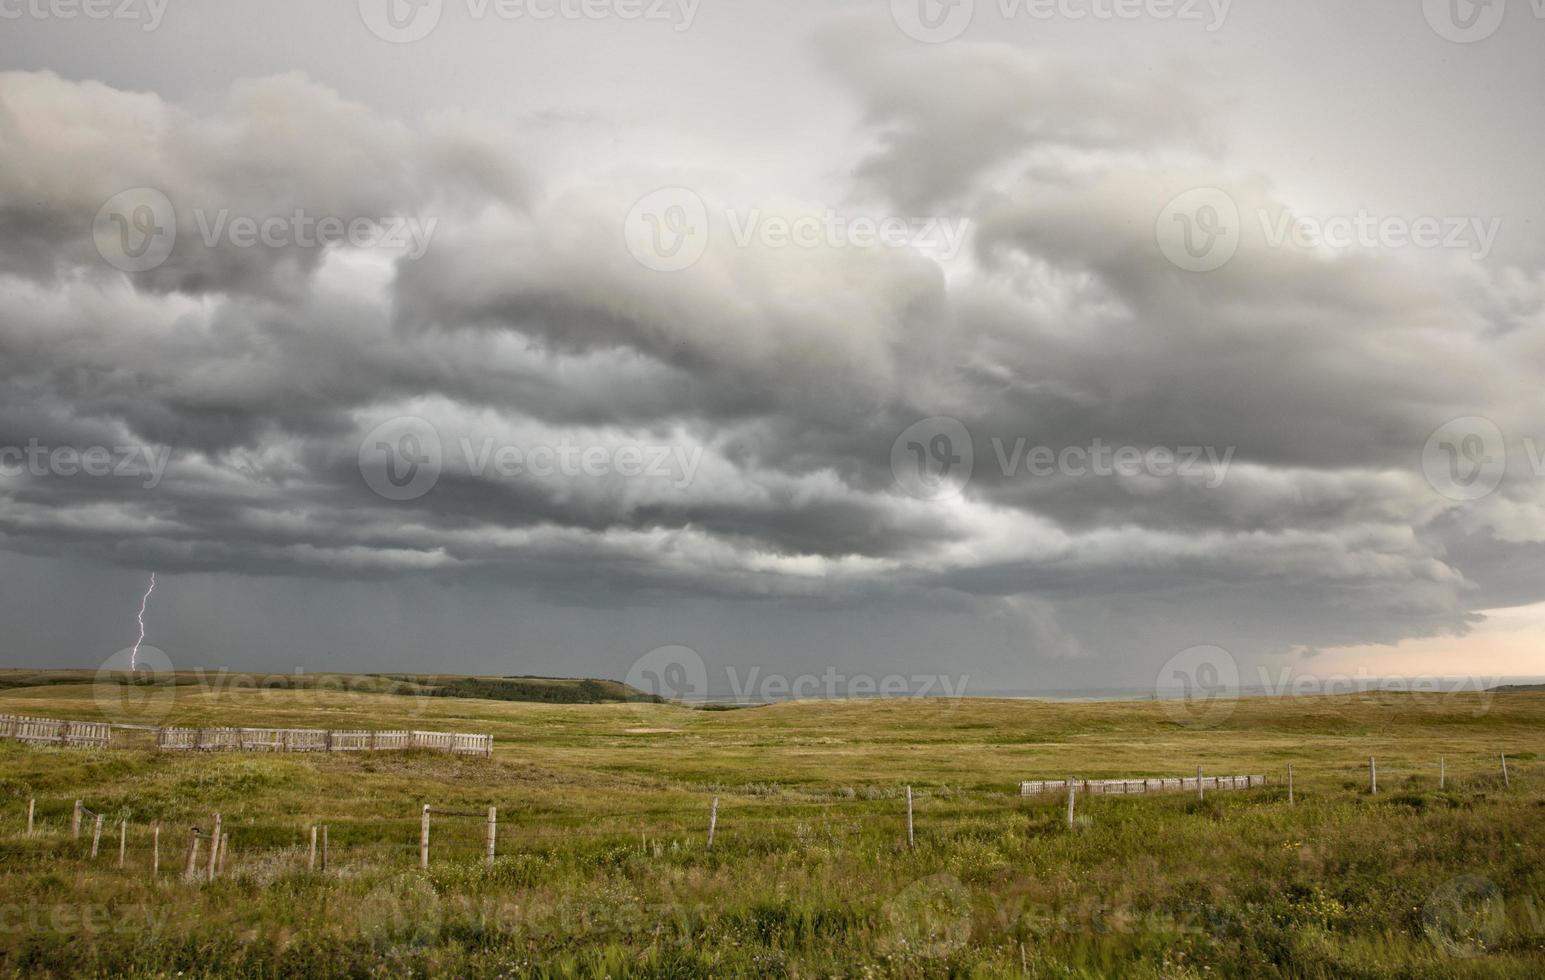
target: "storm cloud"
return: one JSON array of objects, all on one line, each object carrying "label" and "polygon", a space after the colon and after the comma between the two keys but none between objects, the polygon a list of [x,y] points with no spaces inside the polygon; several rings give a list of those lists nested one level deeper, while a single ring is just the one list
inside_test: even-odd
[{"label": "storm cloud", "polygon": [[[160,91],[97,80],[80,65],[0,73],[0,445],[0,546],[26,560],[160,572],[182,582],[280,580],[323,590],[457,589],[488,623],[502,589],[529,609],[594,610],[611,624],[578,670],[605,674],[642,652],[627,612],[717,605],[713,635],[724,659],[779,657],[778,621],[798,620],[799,663],[819,622],[844,634],[867,617],[946,617],[989,638],[952,653],[923,635],[898,654],[893,629],[823,657],[869,663],[894,656],[1028,686],[1047,663],[1064,684],[1145,677],[1180,646],[1215,641],[1261,663],[1314,648],[1464,631],[1491,605],[1545,600],[1545,586],[1501,574],[1545,543],[1539,375],[1545,349],[1545,274],[1523,262],[1531,203],[1506,217],[1496,258],[1444,246],[1446,214],[1418,205],[1384,215],[1415,236],[1437,221],[1439,245],[1401,248],[1386,221],[1373,248],[1295,238],[1301,186],[1235,150],[1226,71],[1182,56],[1160,67],[1040,48],[977,29],[948,43],[919,44],[878,8],[804,19],[794,39],[808,84],[844,108],[819,124],[841,138],[800,143],[818,178],[780,161],[755,174],[687,150],[577,157],[598,124],[572,107],[504,114],[456,104],[394,107],[343,93],[349,72],[290,70]],[[1466,428],[1434,443],[1439,428],[1474,416],[1495,425],[1507,458],[1491,493],[1469,496],[1432,471],[1435,450],[1469,451]],[[565,657],[498,660],[480,626],[444,640],[479,650],[445,667],[546,666]],[[1223,230],[1230,253],[1216,268],[1189,267],[1173,236]],[[375,633],[336,664],[322,650],[292,654],[302,665],[368,667],[390,636]],[[1174,213],[1175,203],[1200,190],[1236,210]],[[170,244],[148,269],[128,242],[150,233]],[[40,639],[16,661],[83,656]],[[81,457],[99,446],[123,465],[83,475]],[[757,638],[733,650],[737,621]]]}]

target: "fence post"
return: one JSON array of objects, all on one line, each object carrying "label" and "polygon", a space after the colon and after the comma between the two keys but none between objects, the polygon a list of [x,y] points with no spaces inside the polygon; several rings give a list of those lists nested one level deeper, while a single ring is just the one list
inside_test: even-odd
[{"label": "fence post", "polygon": [[192,827],[190,831],[190,847],[184,876],[190,880],[197,879],[197,863],[200,837],[200,833],[197,827]]},{"label": "fence post", "polygon": [[1287,765],[1287,778],[1288,800],[1289,805],[1293,805],[1294,801],[1294,776],[1292,763]]},{"label": "fence post", "polygon": [[1370,782],[1370,790],[1372,795],[1378,795],[1378,790],[1376,760],[1372,755],[1369,758]]},{"label": "fence post", "polygon": [[1075,802],[1076,782],[1073,777],[1068,777],[1067,782],[1066,819],[1067,825],[1070,829],[1074,827],[1074,816]]},{"label": "fence post", "polygon": [[29,802],[27,814],[27,835],[31,836],[34,831],[35,798],[31,798]]},{"label": "fence post", "polygon": [[82,812],[82,801],[78,799],[74,801],[74,808],[72,817],[71,830],[72,839],[78,839],[80,835]]},{"label": "fence post", "polygon": [[327,869],[329,852],[328,835],[329,829],[327,825],[323,825],[321,829],[322,833],[321,864],[320,870],[325,873]]},{"label": "fence post", "polygon": [[103,815],[99,813],[95,815],[91,852],[91,858],[94,859],[98,856],[100,839],[103,820]]},{"label": "fence post", "polygon": [[1439,787],[1441,791],[1446,788],[1446,758],[1440,756],[1440,780]]},{"label": "fence post", "polygon": [[914,848],[913,796],[911,787],[909,784],[906,788],[907,818],[907,844],[909,849]]},{"label": "fence post", "polygon": [[429,866],[430,826],[430,818],[431,808],[429,804],[424,804],[422,809],[420,833],[420,865],[422,870],[427,870]]},{"label": "fence post", "polygon": [[707,848],[711,850],[713,845],[716,832],[718,802],[718,798],[714,796],[711,806],[710,822],[709,827],[707,844]]},{"label": "fence post", "polygon": [[1205,798],[1203,783],[1203,770],[1201,766],[1197,766],[1197,785],[1198,800],[1201,801]]},{"label": "fence post", "polygon": [[211,837],[211,845],[207,868],[207,877],[210,882],[214,882],[217,872],[217,862],[219,854],[219,847],[222,831],[222,817],[217,811],[214,815],[213,831]]},{"label": "fence post", "polygon": [[1505,753],[1500,755],[1501,761],[1502,773],[1505,788],[1510,788],[1510,780]]},{"label": "fence post", "polygon": [[159,821],[153,825],[153,854],[152,877],[158,876],[159,870],[159,850],[160,828]]},{"label": "fence post", "polygon": [[229,832],[223,832],[219,840],[219,852],[218,867],[222,874],[225,870],[228,856]]},{"label": "fence post", "polygon": [[310,830],[310,843],[308,855],[308,871],[314,871],[316,867],[318,832],[318,827],[314,823]]},{"label": "fence post", "polygon": [[126,854],[126,837],[127,821],[125,817],[120,823],[120,844],[118,860],[118,866],[120,869],[124,867]]},{"label": "fence post", "polygon": [[489,868],[493,867],[495,863],[496,847],[497,809],[493,806],[488,807],[486,839],[486,863]]}]

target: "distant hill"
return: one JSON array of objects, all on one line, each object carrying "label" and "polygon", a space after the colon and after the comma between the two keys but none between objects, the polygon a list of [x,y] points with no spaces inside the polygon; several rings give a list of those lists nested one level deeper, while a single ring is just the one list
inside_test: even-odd
[{"label": "distant hill", "polygon": [[492,677],[476,676],[454,677],[411,675],[379,675],[391,679],[416,685],[421,692],[436,696],[508,701],[526,701],[558,703],[664,702],[662,698],[641,692],[623,683],[609,680],[522,676]]},{"label": "distant hill", "polygon": [[1520,684],[1500,685],[1489,689],[1489,693],[1545,692],[1545,683],[1535,683],[1533,684]]},{"label": "distant hill", "polygon": [[[132,683],[185,687],[211,685],[297,690],[316,689],[369,693],[480,699],[484,700],[580,704],[632,702],[663,703],[663,699],[613,680],[524,676],[494,676],[318,673],[314,674],[266,674],[255,672],[209,670],[205,671],[179,671],[169,675],[139,676]],[[48,669],[0,670],[0,689],[12,689],[111,682],[131,683],[126,672],[114,672],[99,676],[97,671]]]}]

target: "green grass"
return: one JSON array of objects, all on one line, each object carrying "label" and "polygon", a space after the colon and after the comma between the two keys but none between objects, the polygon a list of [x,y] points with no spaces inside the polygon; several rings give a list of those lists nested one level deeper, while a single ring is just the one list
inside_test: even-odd
[{"label": "green grass", "polygon": [[[189,686],[146,689],[57,683],[0,690],[0,712],[138,722],[480,731],[496,736],[492,761],[412,753],[363,756],[158,755],[141,749],[55,750],[0,743],[0,968],[19,975],[102,975],[959,976],[1318,977],[1539,976],[1545,968],[1545,764],[1540,761],[1545,694],[1375,694],[1287,700],[1243,699],[1209,727],[1187,727],[1162,704],[948,700],[789,703],[726,713],[650,703],[522,703],[351,690]],[[1063,799],[1017,797],[1021,778],[1185,775],[1199,766],[1218,774],[1267,773],[1273,786],[1229,793],[1079,799],[1076,828],[1065,827]],[[212,884],[177,880],[190,824],[206,827],[217,809],[232,840],[230,872]],[[459,811],[499,807],[499,860],[483,868],[480,817],[435,817],[430,872],[417,872],[418,810],[424,802]],[[66,833],[74,798],[108,816],[101,856]],[[314,822],[329,826],[332,867],[308,874],[304,849]],[[163,825],[163,877],[148,876],[150,822]],[[904,786],[915,790],[916,849],[904,847]],[[132,821],[126,869],[117,869],[116,819]],[[26,799],[38,798],[40,832],[22,837]],[[710,799],[720,798],[716,846],[705,848]],[[1381,795],[1367,794],[1367,756],[1379,757]],[[1513,786],[1502,787],[1498,753],[1508,753]],[[1296,805],[1278,780],[1294,764]],[[1438,756],[1448,759],[1449,785],[1437,788]]]}]

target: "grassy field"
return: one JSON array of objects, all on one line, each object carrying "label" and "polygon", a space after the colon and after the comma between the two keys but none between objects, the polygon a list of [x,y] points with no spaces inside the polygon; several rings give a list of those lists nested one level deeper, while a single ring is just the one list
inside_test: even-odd
[{"label": "grassy field", "polygon": [[[0,743],[0,968],[15,974],[179,975],[892,976],[1541,976],[1545,966],[1545,772],[1545,693],[1437,695],[1385,694],[1231,701],[1192,717],[1168,704],[959,700],[800,702],[722,712],[650,703],[546,704],[351,690],[202,685],[143,689],[52,682],[0,690],[0,712],[141,723],[486,731],[497,739],[493,760],[416,753],[366,756],[159,755],[144,749],[44,749]],[[1063,798],[1019,798],[1021,778],[1183,776],[1201,766],[1210,774],[1268,774],[1267,788],[1227,793],[1080,798],[1075,827],[1066,827]],[[192,824],[207,828],[216,810],[231,836],[230,866],[216,882],[188,883],[178,875]],[[498,806],[498,859],[484,867],[482,816],[435,817],[430,871],[417,871],[419,812],[424,803],[468,813]],[[67,833],[74,799],[106,816],[101,855]],[[328,826],[330,867],[306,870],[311,825]],[[163,827],[161,876],[151,877],[150,824]],[[905,846],[905,786],[915,791],[915,848]],[[118,820],[130,821],[124,868],[118,869]],[[1379,758],[1380,795],[1368,794],[1368,756]],[[720,799],[715,845],[705,842],[711,801]],[[38,832],[24,836],[26,804],[37,798]],[[1511,787],[1502,785],[1499,753],[1509,755]],[[1280,778],[1295,766],[1294,805]],[[1448,785],[1438,789],[1438,757],[1447,759]]]}]

